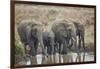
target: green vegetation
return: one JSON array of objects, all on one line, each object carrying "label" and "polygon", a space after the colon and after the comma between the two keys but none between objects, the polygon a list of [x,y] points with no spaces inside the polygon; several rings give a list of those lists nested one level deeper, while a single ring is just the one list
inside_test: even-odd
[{"label": "green vegetation", "polygon": [[15,53],[16,55],[25,56],[25,51],[23,45],[18,43],[15,43]]},{"label": "green vegetation", "polygon": [[15,62],[16,64],[23,60],[24,60],[25,55],[25,51],[23,45],[19,43],[15,43]]}]

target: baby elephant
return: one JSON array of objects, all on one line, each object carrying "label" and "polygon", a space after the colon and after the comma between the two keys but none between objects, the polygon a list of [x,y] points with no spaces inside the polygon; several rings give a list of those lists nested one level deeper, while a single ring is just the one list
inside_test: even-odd
[{"label": "baby elephant", "polygon": [[54,35],[52,31],[46,31],[44,32],[43,33],[43,41],[45,49],[46,49],[47,46],[47,54],[51,55],[52,54],[54,53]]}]

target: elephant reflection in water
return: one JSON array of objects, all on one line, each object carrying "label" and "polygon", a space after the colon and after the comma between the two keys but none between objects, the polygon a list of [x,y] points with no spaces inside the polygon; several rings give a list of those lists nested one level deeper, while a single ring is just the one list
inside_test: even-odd
[{"label": "elephant reflection in water", "polygon": [[[74,63],[79,62],[84,62],[86,58],[84,57],[86,57],[86,53],[85,52],[79,53],[80,52],[74,53],[75,52],[71,52],[66,55],[62,55],[56,54],[55,57],[55,61],[53,62],[58,63],[73,63],[76,62]],[[44,63],[49,64],[51,64],[52,63],[50,58],[48,57],[45,61],[44,59]]]},{"label": "elephant reflection in water", "polygon": [[78,62],[84,62],[85,60],[85,52],[81,53],[77,52],[78,53],[68,53],[67,55],[63,55],[63,63],[67,63]]}]

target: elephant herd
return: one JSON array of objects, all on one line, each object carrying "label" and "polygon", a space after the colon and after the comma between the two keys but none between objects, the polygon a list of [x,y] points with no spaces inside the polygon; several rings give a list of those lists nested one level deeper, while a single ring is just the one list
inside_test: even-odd
[{"label": "elephant herd", "polygon": [[[46,55],[46,53],[51,55],[51,54],[55,54],[57,52],[60,54],[67,54],[68,50],[70,50],[73,46],[73,48],[79,50],[77,49],[84,48],[85,50],[85,43],[84,39],[85,31],[84,26],[80,23],[72,21],[68,21],[64,19],[60,20],[57,20],[53,21],[52,26],[50,26],[50,31],[44,31],[43,29],[43,25],[38,23],[34,21],[30,22],[23,22],[19,24],[17,29],[18,31],[19,36],[21,41],[24,45],[25,50],[26,54],[28,54],[32,56],[35,56],[37,53],[37,49],[40,45],[42,52],[42,53]],[[45,51],[46,48],[46,52]]]}]

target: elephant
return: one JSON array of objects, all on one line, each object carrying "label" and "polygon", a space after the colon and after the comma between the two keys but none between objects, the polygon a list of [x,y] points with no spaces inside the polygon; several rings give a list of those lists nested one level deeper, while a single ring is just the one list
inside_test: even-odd
[{"label": "elephant", "polygon": [[77,38],[78,42],[78,47],[80,50],[82,44],[84,49],[85,49],[85,42],[84,38],[85,34],[85,29],[83,24],[79,23],[74,21],[73,23],[74,23],[76,30],[76,36],[78,36],[78,40]]},{"label": "elephant", "polygon": [[47,46],[47,54],[52,55],[50,54],[54,54],[54,43],[55,45],[54,40],[55,42],[54,37],[55,37],[53,31],[52,33],[52,29],[51,31],[44,31],[43,34],[43,38],[44,48],[46,49]]},{"label": "elephant", "polygon": [[25,48],[26,54],[28,54],[32,56],[35,56],[37,53],[37,49],[39,45],[39,43],[42,49],[43,52],[44,50],[43,37],[42,36],[43,34],[42,29],[42,25],[37,23],[38,22],[33,21],[25,22],[26,21],[22,22],[18,25],[18,33],[20,37],[22,43],[24,44]]},{"label": "elephant", "polygon": [[60,53],[67,54],[68,47],[69,48],[70,48],[74,45],[76,49],[76,29],[73,23],[68,21],[64,19],[60,20],[56,20],[53,22],[52,29],[55,35],[55,44],[56,42],[59,47],[59,53],[62,54]]}]

